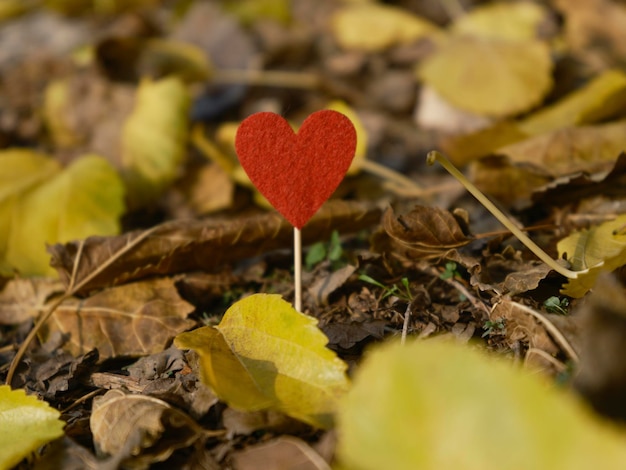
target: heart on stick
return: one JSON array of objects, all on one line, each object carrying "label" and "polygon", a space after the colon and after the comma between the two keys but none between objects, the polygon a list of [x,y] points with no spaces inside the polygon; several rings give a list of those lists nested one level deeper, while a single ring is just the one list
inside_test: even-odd
[{"label": "heart on stick", "polygon": [[235,147],[241,165],[256,188],[295,228],[301,229],[338,187],[347,172],[354,157],[357,140],[356,131],[351,121],[343,114],[330,110],[321,110],[308,116],[297,133],[293,131],[288,122],[278,114],[265,112],[254,114],[244,120],[238,128],[235,141]]}]

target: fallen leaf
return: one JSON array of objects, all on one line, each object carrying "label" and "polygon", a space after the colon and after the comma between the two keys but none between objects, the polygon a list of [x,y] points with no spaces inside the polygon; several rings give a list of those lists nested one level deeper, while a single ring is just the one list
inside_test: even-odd
[{"label": "fallen leaf", "polygon": [[541,24],[547,20],[549,16],[547,9],[536,3],[521,1],[513,3],[494,3],[480,6],[475,8],[455,21],[450,28],[455,34],[470,35],[477,37],[520,41],[537,39]]},{"label": "fallen leaf", "polygon": [[343,285],[357,269],[357,267],[352,265],[347,265],[339,269],[322,278],[320,278],[313,282],[307,289],[310,295],[314,298],[317,305],[328,305],[328,300],[329,296]]},{"label": "fallen leaf", "polygon": [[556,469],[619,468],[626,465],[626,450],[623,445],[623,434],[597,418],[569,392],[548,384],[503,360],[488,356],[474,348],[438,340],[417,340],[404,345],[394,343],[385,345],[371,352],[356,373],[354,385],[343,401],[338,420],[338,457],[343,468],[358,468],[363,470],[389,468],[396,470],[413,469],[525,469],[552,470]]},{"label": "fallen leaf", "polygon": [[298,312],[278,295],[255,294],[237,302],[229,308],[218,326],[201,328],[175,337],[175,345],[180,348],[196,350],[200,357],[200,373],[202,378],[220,398],[235,408],[251,411],[266,409],[274,409],[317,427],[326,428],[332,426],[332,419],[338,399],[348,389],[348,380],[345,373],[347,365],[325,346],[328,340],[316,326],[317,320]]},{"label": "fallen leaf", "polygon": [[357,142],[354,157],[347,173],[349,175],[358,174],[363,165],[363,162],[366,158],[368,146],[368,137],[367,132],[362,122],[354,109],[348,105],[345,101],[337,100],[328,103],[327,108],[344,114],[353,123],[357,136]]},{"label": "fallen leaf", "polygon": [[165,461],[175,450],[188,447],[205,435],[204,431],[191,417],[161,400],[149,396],[128,394],[120,390],[110,390],[104,396],[95,398],[89,422],[97,452],[100,456],[107,455],[113,456],[118,463],[124,462],[129,466],[131,460],[133,465],[143,469],[153,463]]},{"label": "fallen leaf", "polygon": [[411,13],[405,9],[374,3],[364,3],[344,6],[335,13],[331,21],[332,32],[339,45],[346,49],[357,49],[369,51],[380,51],[397,44],[407,44],[422,38],[437,35],[440,31],[435,25]]},{"label": "fallen leaf", "polygon": [[590,173],[609,170],[626,145],[626,121],[620,121],[600,125],[566,128],[527,139],[495,150],[499,157],[482,159],[472,162],[469,168],[472,180],[480,189],[501,201],[510,204],[517,200],[529,199],[532,192],[544,186],[556,178],[584,171]]},{"label": "fallen leaf", "polygon": [[[247,217],[199,220],[174,221],[165,223],[148,231],[136,231],[115,237],[92,237],[85,240],[76,274],[76,286],[114,257],[115,261],[81,288],[78,292],[87,292],[96,288],[120,284],[157,274],[163,275],[198,270],[211,270],[231,262],[258,255],[274,249],[292,246],[293,240],[293,227],[276,212]],[[378,224],[382,212],[379,206],[368,203],[334,200],[326,203],[307,225],[302,234],[304,244],[328,239],[333,229],[343,233],[356,231]],[[60,278],[66,286],[71,278],[79,247],[83,242],[72,242],[64,245],[59,244],[47,247],[52,256],[51,265],[58,269]],[[138,243],[131,251],[126,248],[134,243]]]},{"label": "fallen leaf", "polygon": [[574,232],[557,243],[559,258],[565,258],[570,263],[572,271],[590,270],[584,273],[580,273],[576,279],[571,279],[563,286],[561,293],[576,298],[584,296],[589,290],[593,288],[600,273],[604,271],[610,272],[626,264],[626,234],[624,230],[626,223],[626,215],[621,215],[611,221],[601,224],[582,231]]},{"label": "fallen leaf", "polygon": [[0,293],[0,324],[7,325],[13,325],[21,323],[30,319],[35,319],[44,311],[48,298],[53,295],[63,293],[65,289],[58,280],[52,280],[48,278],[37,278],[27,279],[20,278],[9,281]]},{"label": "fallen leaf", "polygon": [[[185,82],[206,82],[211,78],[213,71],[207,55],[203,49],[195,45],[181,41],[170,39],[153,38],[145,41],[139,60],[142,76],[149,76],[157,78],[168,76],[177,76]],[[173,100],[181,98],[172,96]]]},{"label": "fallen leaf", "polygon": [[528,135],[536,135],[566,127],[602,121],[607,119],[622,111],[626,105],[626,74],[620,70],[614,69],[605,71],[592,79],[576,91],[568,95],[554,104],[540,110],[519,122],[517,126],[522,132]]},{"label": "fallen leaf", "polygon": [[423,61],[418,67],[418,76],[441,96],[455,106],[467,111],[481,115],[500,117],[510,116],[527,110],[539,104],[552,87],[552,62],[548,45],[539,41],[512,41],[488,39],[471,36],[452,36],[434,53]]},{"label": "fallen leaf", "polygon": [[265,470],[283,470],[287,469],[310,470],[331,470],[329,464],[314,450],[305,442],[300,439],[290,436],[282,436],[271,441],[257,445],[248,447],[244,450],[238,451],[233,454],[233,465],[235,470],[255,470],[261,468]]},{"label": "fallen leaf", "polygon": [[46,243],[64,242],[97,234],[110,235],[119,232],[119,218],[124,211],[124,190],[121,180],[115,171],[103,158],[93,155],[86,155],[77,159],[68,167],[62,170],[57,163],[40,154],[21,150],[9,150],[0,153],[0,159],[3,169],[0,185],[0,256],[0,268],[9,276],[15,269],[23,275],[53,275],[54,271],[48,265]]},{"label": "fallen leaf", "polygon": [[282,24],[288,24],[291,18],[291,3],[287,0],[222,0],[223,9],[234,15],[244,24],[249,24],[260,19],[271,19]]},{"label": "fallen leaf", "polygon": [[136,101],[133,111],[125,122],[121,139],[121,173],[127,188],[129,203],[132,207],[141,206],[154,198],[178,176],[179,168],[185,154],[188,122],[187,117],[190,99],[183,83],[174,76],[154,81],[143,79],[136,92]]},{"label": "fallen leaf", "polygon": [[82,354],[97,348],[101,359],[122,356],[137,356],[150,354],[162,351],[175,335],[193,326],[196,322],[186,319],[187,315],[193,311],[194,307],[179,296],[173,280],[169,279],[158,279],[126,284],[101,291],[86,299],[71,299],[60,305],[42,329],[41,334],[45,341],[55,330],[69,335],[67,347],[73,355]]},{"label": "fallen leaf", "polygon": [[411,259],[424,259],[444,256],[447,252],[468,244],[473,238],[467,234],[467,223],[455,214],[437,207],[432,207],[416,205],[412,211],[404,215],[396,216],[391,208],[387,209],[383,217],[383,228],[391,240],[391,250],[395,255]]},{"label": "fallen leaf", "polygon": [[208,164],[203,166],[194,174],[194,179],[191,185],[188,189],[190,194],[190,203],[197,214],[205,214],[223,209],[230,208],[233,203],[235,187],[232,180],[226,172],[217,164]]},{"label": "fallen leaf", "polygon": [[13,468],[23,459],[43,445],[63,435],[64,422],[59,419],[60,412],[33,396],[27,396],[23,390],[13,390],[7,385],[0,385],[0,468],[5,469]]}]

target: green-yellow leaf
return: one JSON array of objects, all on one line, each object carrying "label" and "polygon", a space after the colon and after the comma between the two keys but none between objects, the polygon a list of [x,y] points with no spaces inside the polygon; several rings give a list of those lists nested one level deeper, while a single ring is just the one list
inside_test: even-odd
[{"label": "green-yellow leaf", "polygon": [[283,24],[287,24],[291,18],[291,2],[288,0],[222,0],[223,8],[238,17],[240,21],[246,24],[252,23],[260,18],[265,18],[272,19]]},{"label": "green-yellow leaf", "polygon": [[493,3],[476,8],[469,13],[459,18],[451,27],[451,31],[456,34],[470,35],[485,38],[490,38],[520,41],[535,39],[541,24],[548,16],[547,10],[538,4],[524,1],[512,3]]},{"label": "green-yellow leaf", "polygon": [[572,395],[551,385],[503,360],[492,357],[469,347],[447,342],[427,340],[413,342],[403,346],[397,343],[388,344],[372,352],[357,371],[353,387],[343,401],[338,417],[339,444],[338,453],[342,468],[357,470],[378,470],[384,468],[399,470],[430,470],[453,469],[476,470],[583,470],[591,468],[618,469],[626,467],[626,448],[623,444],[625,436],[597,418]]},{"label": "green-yellow leaf", "polygon": [[562,293],[575,298],[581,297],[594,287],[598,275],[603,271],[612,271],[626,264],[626,215],[622,215],[613,220],[586,230],[575,232],[558,242],[557,247],[560,258],[565,256],[574,271],[590,270],[588,272],[579,274],[578,278],[569,280],[569,282],[563,286]]},{"label": "green-yellow leaf", "polygon": [[200,355],[201,376],[204,382],[211,387],[218,397],[235,408],[250,411],[265,409],[277,410],[317,427],[330,428],[338,400],[348,388],[348,380],[345,373],[348,366],[326,347],[328,339],[316,326],[318,320],[298,312],[278,295],[255,294],[234,304],[228,309],[219,325],[215,327],[205,327],[177,336],[174,343],[178,348],[193,349]]},{"label": "green-yellow leaf", "polygon": [[212,67],[204,50],[200,47],[186,42],[167,39],[154,38],[146,41],[141,56],[142,68],[148,73],[154,71],[157,76],[166,75],[175,75],[187,82],[208,81],[212,74]]},{"label": "green-yellow leaf", "polygon": [[332,18],[331,29],[340,46],[346,49],[353,49],[369,51],[380,51],[393,45],[410,43],[424,37],[433,36],[440,34],[437,26],[411,13],[407,10],[391,6],[372,3],[358,3],[345,6],[337,11]]},{"label": "green-yellow leaf", "polygon": [[511,41],[481,38],[470,36],[453,36],[434,53],[422,63],[418,71],[419,77],[452,104],[464,110],[477,114],[498,117],[510,116],[527,110],[540,103],[552,86],[552,61],[549,48],[545,43],[538,41]]},{"label": "green-yellow leaf", "polygon": [[127,187],[129,204],[134,207],[147,203],[155,197],[179,175],[179,169],[185,154],[187,141],[189,94],[181,80],[173,76],[155,81],[144,79],[137,90],[135,107],[131,115],[125,122],[122,139],[122,174]]},{"label": "green-yellow leaf", "polygon": [[68,241],[94,235],[112,235],[119,232],[119,218],[124,211],[124,188],[119,176],[106,160],[93,154],[81,157],[63,171],[58,163],[44,156],[26,151],[10,150],[0,153],[0,165],[3,169],[0,181],[0,266],[6,275],[14,269],[25,275],[55,275],[55,271],[49,267],[49,257],[46,251],[46,244]]},{"label": "green-yellow leaf", "polygon": [[626,107],[626,74],[619,70],[608,70],[599,75],[577,91],[570,94],[553,105],[541,110],[518,123],[518,129],[529,135],[536,135],[569,126],[592,122],[596,122],[609,117]]},{"label": "green-yellow leaf", "polygon": [[43,445],[63,435],[64,422],[59,419],[60,413],[45,402],[40,400],[33,396],[27,396],[24,390],[12,390],[8,385],[0,385],[0,469],[7,469],[12,468],[31,453]]}]

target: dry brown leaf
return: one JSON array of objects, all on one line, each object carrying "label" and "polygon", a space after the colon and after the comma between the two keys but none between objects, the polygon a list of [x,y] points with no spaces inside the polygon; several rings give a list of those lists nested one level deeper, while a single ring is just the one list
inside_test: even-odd
[{"label": "dry brown leaf", "polygon": [[559,178],[534,192],[532,196],[533,207],[561,206],[570,203],[589,197],[600,195],[608,197],[626,197],[626,153],[622,151],[610,172],[602,172],[590,174],[585,172]]},{"label": "dry brown leaf", "polygon": [[0,324],[8,325],[21,323],[27,320],[36,318],[45,308],[46,301],[51,295],[63,293],[65,289],[59,281],[46,278],[33,278],[29,279],[16,279],[9,281],[0,294]]},{"label": "dry brown leaf", "polygon": [[[529,348],[541,350],[549,355],[554,357],[559,353],[559,349],[550,336],[543,325],[535,318],[523,309],[520,309],[516,303],[505,299],[499,302],[493,307],[490,319],[493,321],[500,319],[504,319],[506,341],[512,349],[517,348],[520,342],[527,343]],[[528,355],[528,361],[542,369],[550,369],[552,364],[539,356],[535,355]]]},{"label": "dry brown leaf", "polygon": [[314,450],[305,442],[300,439],[289,436],[282,436],[269,442],[254,446],[249,447],[244,450],[236,452],[232,456],[235,470],[255,470],[261,468],[265,470],[283,470],[288,469],[309,470],[331,470],[329,464]]},{"label": "dry brown leaf", "polygon": [[352,274],[356,271],[357,267],[349,264],[342,268],[314,281],[308,288],[308,292],[315,300],[318,305],[328,305],[328,299],[331,294],[338,289],[349,279]]},{"label": "dry brown leaf", "polygon": [[482,160],[473,162],[469,168],[475,184],[483,191],[506,203],[511,203],[518,199],[528,198],[533,191],[545,185],[555,178],[570,174],[584,171],[590,173],[607,170],[611,168],[619,155],[626,146],[626,120],[612,123],[594,126],[572,127],[541,135],[499,149],[495,152],[504,158]]},{"label": "dry brown leaf", "polygon": [[194,307],[179,296],[173,280],[169,279],[158,279],[141,282],[131,283],[104,290],[86,299],[70,299],[57,308],[42,330],[41,335],[47,339],[55,330],[69,335],[67,347],[75,356],[97,348],[102,359],[120,356],[138,356],[159,352],[166,348],[173,337],[194,325],[194,321],[186,319],[187,315],[193,311]]},{"label": "dry brown leaf", "polygon": [[467,232],[465,220],[455,214],[440,208],[417,205],[412,211],[405,215],[396,216],[390,207],[383,216],[383,228],[391,240],[391,250],[397,255],[411,259],[424,259],[444,256],[449,251],[463,246],[472,241],[472,237]]},{"label": "dry brown leaf", "polygon": [[[121,284],[156,274],[164,274],[221,268],[227,263],[258,255],[274,249],[288,247],[292,245],[293,227],[276,212],[234,219],[191,220],[167,222],[146,232],[136,231],[118,237],[91,237],[86,240],[76,274],[76,285],[140,237],[144,238],[81,288],[78,292],[85,292],[96,288]],[[379,222],[382,211],[376,204],[333,200],[326,203],[303,229],[302,237],[305,244],[328,239],[333,229],[345,233],[370,227]],[[73,242],[63,245],[57,244],[48,248],[52,256],[51,265],[58,270],[61,280],[67,285],[70,279],[80,242]]]},{"label": "dry brown leaf", "polygon": [[120,390],[111,390],[103,396],[94,398],[93,412],[90,417],[90,426],[98,454],[112,456],[117,463],[125,462],[125,469],[130,463],[126,460],[131,459],[134,468],[147,468],[149,464],[166,460],[175,450],[186,447],[204,436],[204,432],[192,418],[161,400],[148,396],[127,394]]}]

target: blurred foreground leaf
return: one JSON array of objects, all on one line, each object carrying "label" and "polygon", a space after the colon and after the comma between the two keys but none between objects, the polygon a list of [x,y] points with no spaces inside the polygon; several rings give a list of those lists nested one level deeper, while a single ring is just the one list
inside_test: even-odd
[{"label": "blurred foreground leaf", "polygon": [[0,164],[2,171],[0,179],[0,271],[9,276],[14,268],[23,275],[51,275],[55,273],[48,265],[49,259],[46,253],[46,244],[68,241],[94,235],[112,235],[119,231],[119,218],[125,210],[123,200],[124,190],[121,180],[113,168],[103,158],[93,155],[80,157],[64,170],[56,162],[43,155],[23,150],[7,150],[0,153]]},{"label": "blurred foreground leaf", "polygon": [[583,231],[575,232],[558,242],[557,247],[560,258],[565,257],[571,265],[571,269],[577,271],[589,269],[587,273],[579,274],[578,278],[569,280],[560,292],[575,298],[581,297],[594,287],[598,275],[603,271],[612,271],[626,264],[626,215],[622,215],[613,220]]},{"label": "blurred foreground leaf", "polygon": [[64,422],[59,419],[60,413],[45,402],[40,400],[33,396],[27,396],[23,390],[12,390],[8,385],[0,385],[0,469],[7,469],[12,468],[31,453],[36,451],[40,447],[63,435]]},{"label": "blurred foreground leaf", "polygon": [[468,347],[446,342],[428,340],[412,342],[404,346],[397,343],[386,345],[372,352],[357,372],[353,387],[343,401],[339,414],[339,443],[338,454],[343,468],[364,470],[390,468],[397,470],[430,469],[501,470],[531,469],[540,470],[582,470],[591,468],[618,469],[626,466],[626,449],[623,436],[607,424],[602,423],[572,395],[542,382],[538,377]]},{"label": "blurred foreground leaf", "polygon": [[201,328],[175,337],[175,345],[182,349],[194,349],[200,357],[201,375],[203,381],[211,387],[217,396],[235,408],[251,411],[267,409],[275,409],[317,427],[328,428],[332,425],[332,417],[339,399],[348,388],[348,380],[345,373],[347,366],[334,352],[326,348],[327,338],[318,328],[316,319],[300,313],[278,295],[255,294],[231,305],[218,326]]}]

